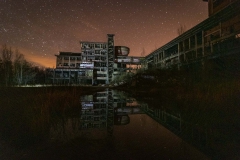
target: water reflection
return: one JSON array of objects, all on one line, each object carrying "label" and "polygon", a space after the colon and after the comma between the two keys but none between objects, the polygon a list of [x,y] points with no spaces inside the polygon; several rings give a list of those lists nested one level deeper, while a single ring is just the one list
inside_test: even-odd
[{"label": "water reflection", "polygon": [[[173,133],[177,135],[209,156],[213,159],[237,159],[240,157],[238,152],[240,148],[238,135],[240,131],[234,130],[235,127],[230,124],[225,125],[220,123],[214,126],[209,124],[211,122],[201,123],[197,121],[192,121],[186,120],[190,117],[192,117],[193,111],[184,114],[179,110],[168,109],[163,107],[154,108],[146,103],[142,103],[141,106],[142,111],[159,123],[168,129]],[[197,118],[201,120],[201,115]],[[223,130],[227,128],[229,130]],[[158,105],[161,106],[160,102]]]},{"label": "water reflection", "polygon": [[60,140],[67,141],[74,138],[81,136],[82,137],[95,135],[97,131],[98,133],[95,138],[103,137],[105,136],[99,136],[100,131],[102,135],[111,136],[113,132],[113,125],[126,125],[130,123],[130,119],[129,114],[140,114],[144,113],[140,110],[140,106],[134,98],[129,98],[127,94],[124,92],[106,89],[105,91],[97,92],[91,95],[85,95],[80,98],[81,107],[81,111],[82,112],[75,114],[79,116],[71,117],[63,117],[59,120],[52,123],[50,131],[50,136],[52,140]]},{"label": "water reflection", "polygon": [[[165,111],[150,109],[146,103],[140,103],[135,99],[131,97],[124,92],[107,89],[104,91],[98,92],[91,95],[85,95],[80,98],[81,110],[77,115],[80,117],[66,117],[51,126],[51,136],[53,140],[69,141],[70,139],[74,139],[74,143],[77,143],[77,146],[81,148],[88,148],[87,151],[93,154],[98,154],[103,156],[97,159],[106,159],[105,156],[109,159],[188,159],[207,159],[209,158],[174,134],[175,132],[180,133],[182,129],[182,125],[181,114],[172,114]],[[86,140],[90,143],[83,146],[82,145],[85,140]],[[99,149],[101,153],[97,152]],[[168,130],[174,131],[173,133]]]}]

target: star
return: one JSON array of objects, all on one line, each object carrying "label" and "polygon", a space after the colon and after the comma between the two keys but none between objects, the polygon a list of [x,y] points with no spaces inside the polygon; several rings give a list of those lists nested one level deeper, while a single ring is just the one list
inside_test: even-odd
[{"label": "star", "polygon": [[178,24],[185,24],[189,29],[207,18],[208,14],[207,3],[200,1],[177,0],[165,1],[161,1],[161,3],[157,0],[142,1],[124,0],[120,1],[110,0],[91,0],[93,1],[61,0],[56,1],[48,0],[34,1],[30,0],[18,1],[5,1],[0,1],[0,17],[1,21],[0,28],[0,44],[6,44],[14,48],[18,48],[29,61],[33,61],[48,67],[54,66],[56,62],[55,56],[45,56],[48,58],[43,61],[42,54],[51,55],[60,51],[73,52],[81,52],[79,40],[98,42],[107,42],[107,34],[115,34],[115,45],[130,47],[130,56],[140,56],[143,47],[147,56],[153,50],[167,43],[177,36],[177,31]]}]

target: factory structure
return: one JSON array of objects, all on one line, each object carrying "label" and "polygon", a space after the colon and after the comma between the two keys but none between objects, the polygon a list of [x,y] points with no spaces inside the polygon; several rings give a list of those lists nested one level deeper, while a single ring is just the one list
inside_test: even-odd
[{"label": "factory structure", "polygon": [[174,68],[179,69],[188,67],[193,66],[203,66],[205,61],[218,58],[232,58],[233,56],[240,57],[235,55],[240,53],[240,0],[202,0],[208,3],[209,18],[200,23],[159,48],[147,55],[141,66],[147,69],[148,68],[156,68],[165,69]]},{"label": "factory structure", "polygon": [[130,49],[125,46],[114,46],[114,34],[107,34],[107,42],[88,42],[84,41],[80,42],[81,50],[79,53],[65,52],[60,52],[56,57],[56,68],[50,70],[51,80],[53,84],[93,84],[91,85],[108,84],[113,83],[115,79],[125,73],[131,72],[131,65],[136,65],[136,68],[148,69],[153,68],[165,69],[174,68],[179,69],[194,66],[202,67],[207,60],[219,58],[226,58],[233,57],[240,53],[240,0],[202,0],[208,3],[208,8],[209,16],[208,18],[192,28],[182,33],[177,37],[149,54],[145,57],[134,57],[129,56]]},{"label": "factory structure", "polygon": [[93,42],[81,41],[80,44],[81,48],[81,52],[77,53],[69,52],[60,52],[56,57],[56,68],[50,70],[52,83],[57,84],[90,84],[94,85],[105,84],[109,84],[116,78],[124,73],[130,72],[132,68],[131,66],[134,65],[140,68],[140,62],[144,57],[138,57],[128,56],[130,49],[125,46],[114,46],[114,34],[107,34],[107,42]]}]

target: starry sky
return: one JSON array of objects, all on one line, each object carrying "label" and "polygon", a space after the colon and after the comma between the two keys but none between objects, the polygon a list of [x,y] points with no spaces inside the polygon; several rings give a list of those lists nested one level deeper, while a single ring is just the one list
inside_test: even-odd
[{"label": "starry sky", "polygon": [[55,56],[59,51],[80,52],[80,41],[107,42],[107,34],[115,34],[115,45],[129,46],[130,50],[130,56],[137,56],[146,55],[170,41],[174,38],[178,36],[177,31],[180,25],[185,25],[188,30],[208,17],[207,8],[207,3],[200,0],[0,0],[0,45],[6,44],[14,49],[18,48],[28,61],[34,62],[42,65],[46,67],[55,67]]}]

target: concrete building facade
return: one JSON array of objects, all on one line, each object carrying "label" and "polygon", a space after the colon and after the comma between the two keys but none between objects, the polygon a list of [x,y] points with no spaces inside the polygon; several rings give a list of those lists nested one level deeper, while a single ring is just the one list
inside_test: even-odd
[{"label": "concrete building facade", "polygon": [[163,69],[172,68],[180,68],[190,65],[188,64],[198,63],[202,64],[205,60],[232,54],[236,54],[240,52],[240,4],[239,0],[203,0],[208,2],[209,12],[209,18],[180,35],[168,43],[162,46],[149,54],[145,59],[142,64],[145,68],[159,68]]},{"label": "concrete building facade", "polygon": [[112,81],[122,74],[129,71],[129,64],[135,65],[139,65],[141,57],[129,57],[128,55],[130,51],[129,47],[123,46],[114,46],[114,34],[107,34],[107,42],[95,42],[81,41],[80,44],[81,48],[81,52],[77,53],[69,52],[60,52],[56,57],[56,68],[51,70],[50,69],[51,75],[52,83],[57,84],[90,84],[95,85],[112,83]]}]

